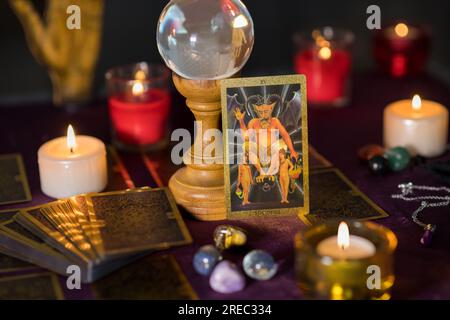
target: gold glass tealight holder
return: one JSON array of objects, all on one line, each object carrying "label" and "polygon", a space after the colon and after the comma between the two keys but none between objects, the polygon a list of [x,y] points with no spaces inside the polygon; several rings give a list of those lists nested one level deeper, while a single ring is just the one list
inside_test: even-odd
[{"label": "gold glass tealight holder", "polygon": [[386,300],[390,298],[390,290],[394,283],[393,254],[397,245],[397,238],[392,231],[380,225],[370,222],[353,221],[349,222],[334,221],[308,227],[295,235],[295,271],[298,284],[307,299],[327,299],[338,300],[363,299]]}]

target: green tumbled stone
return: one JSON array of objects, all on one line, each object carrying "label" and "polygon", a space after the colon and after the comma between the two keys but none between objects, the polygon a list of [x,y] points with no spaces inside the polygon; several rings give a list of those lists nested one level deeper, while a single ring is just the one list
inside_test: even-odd
[{"label": "green tumbled stone", "polygon": [[409,165],[411,158],[410,154],[409,153],[406,148],[400,147],[396,147],[386,151],[385,156],[387,159],[389,168],[393,171],[400,171],[404,169]]}]

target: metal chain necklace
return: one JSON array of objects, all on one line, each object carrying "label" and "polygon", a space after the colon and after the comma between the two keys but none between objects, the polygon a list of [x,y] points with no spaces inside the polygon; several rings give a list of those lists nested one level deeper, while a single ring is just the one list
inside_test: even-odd
[{"label": "metal chain necklace", "polygon": [[414,194],[414,190],[429,191],[441,192],[445,192],[450,194],[450,188],[442,186],[441,187],[423,186],[414,185],[412,182],[409,182],[398,185],[398,187],[401,191],[401,194],[393,194],[390,196],[394,199],[400,199],[406,201],[414,201],[421,202],[421,204],[412,214],[412,221],[424,229],[424,233],[420,240],[421,244],[425,246],[430,246],[435,230],[436,231],[437,226],[434,224],[429,224],[425,223],[419,219],[419,215],[424,209],[432,207],[444,207],[450,205],[450,195],[444,196],[438,196],[434,195],[428,196],[411,196]]}]

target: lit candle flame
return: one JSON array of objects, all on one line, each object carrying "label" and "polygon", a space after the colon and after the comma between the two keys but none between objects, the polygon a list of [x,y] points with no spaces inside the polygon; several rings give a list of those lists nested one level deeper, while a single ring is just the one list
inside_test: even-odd
[{"label": "lit candle flame", "polygon": [[407,25],[403,23],[398,23],[395,27],[394,29],[396,34],[400,37],[402,38],[407,36],[409,31],[409,29]]},{"label": "lit candle flame", "polygon": [[320,58],[326,60],[328,60],[330,58],[332,53],[330,48],[325,46],[325,47],[320,48],[319,52],[318,53]]},{"label": "lit candle flame", "polygon": [[141,95],[144,91],[144,87],[142,83],[139,81],[137,81],[137,82],[133,84],[132,91],[133,96],[137,96]]},{"label": "lit candle flame", "polygon": [[141,80],[141,81],[146,79],[146,75],[144,71],[142,70],[138,70],[137,72],[136,70],[135,76],[135,80]]},{"label": "lit candle flame", "polygon": [[417,94],[416,93],[413,97],[412,102],[412,108],[416,111],[420,111],[421,109],[421,105],[422,105],[420,96]]},{"label": "lit candle flame", "polygon": [[76,137],[72,125],[69,125],[67,131],[67,146],[71,153],[73,153],[75,148],[76,148]]},{"label": "lit candle flame", "polygon": [[339,225],[338,230],[337,241],[338,247],[344,250],[349,247],[350,243],[350,238],[348,225],[344,222],[341,222]]}]

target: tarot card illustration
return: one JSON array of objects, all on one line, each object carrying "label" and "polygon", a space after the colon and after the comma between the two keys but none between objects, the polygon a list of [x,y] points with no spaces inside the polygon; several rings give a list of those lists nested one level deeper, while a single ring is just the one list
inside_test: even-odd
[{"label": "tarot card illustration", "polygon": [[307,115],[305,79],[303,75],[229,79],[222,81],[222,102],[225,160],[224,164],[226,197],[229,218],[253,216],[297,214],[306,214],[309,208],[308,171]]}]

